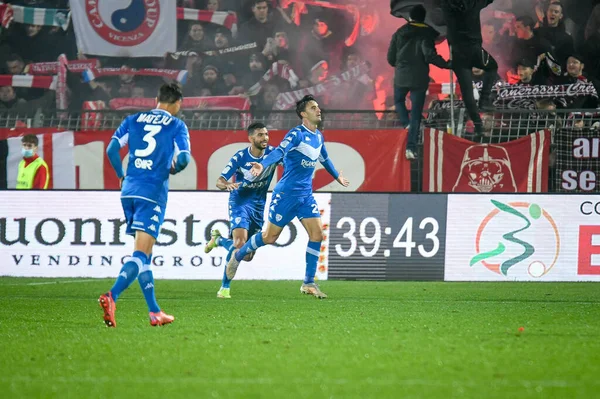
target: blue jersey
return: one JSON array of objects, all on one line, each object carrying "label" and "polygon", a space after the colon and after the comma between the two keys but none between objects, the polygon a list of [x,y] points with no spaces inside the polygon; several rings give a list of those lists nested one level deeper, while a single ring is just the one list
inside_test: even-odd
[{"label": "blue jersey", "polygon": [[277,149],[283,152],[284,156],[283,158],[284,172],[282,178],[275,187],[274,192],[278,193],[282,192],[288,194],[300,196],[304,196],[312,194],[312,181],[317,161],[323,163],[328,160],[328,155],[325,147],[323,135],[318,129],[314,132],[310,131],[304,125],[300,125],[289,131]]},{"label": "blue jersey", "polygon": [[263,210],[266,203],[266,198],[269,186],[276,170],[277,164],[272,165],[264,169],[260,176],[256,177],[250,174],[251,162],[259,163],[275,149],[269,145],[265,150],[263,156],[258,158],[251,155],[249,147],[239,151],[231,158],[221,175],[225,180],[229,180],[233,176],[235,176],[235,182],[239,183],[239,188],[230,193],[230,204],[234,206],[244,206],[248,205],[256,209]]},{"label": "blue jersey", "polygon": [[163,110],[155,109],[150,111],[138,113],[127,117],[113,135],[113,139],[119,140],[121,148],[129,144],[129,158],[126,175],[121,192],[121,198],[139,198],[166,205],[168,193],[168,184],[173,158],[175,151],[190,152],[189,132],[184,122]]}]

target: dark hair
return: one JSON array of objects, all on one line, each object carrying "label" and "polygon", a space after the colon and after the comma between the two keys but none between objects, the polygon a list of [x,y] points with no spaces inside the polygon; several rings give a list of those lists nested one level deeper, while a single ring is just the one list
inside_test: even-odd
[{"label": "dark hair", "polygon": [[252,4],[252,7],[254,7],[260,3],[264,3],[263,2],[267,3],[267,7],[269,5],[268,2],[269,4],[268,0],[253,0],[251,4]]},{"label": "dark hair", "polygon": [[296,103],[296,113],[301,120],[303,118],[301,114],[301,113],[305,111],[307,106],[308,102],[312,101],[316,101],[314,97],[310,95],[305,95],[301,100]]},{"label": "dark hair", "polygon": [[521,22],[525,27],[529,27],[532,31],[535,27],[535,22],[531,16],[525,15],[526,16],[521,16],[516,19],[516,22]]},{"label": "dark hair", "polygon": [[409,17],[413,20],[417,22],[423,23],[425,20],[427,12],[424,6],[419,4],[412,7],[412,8],[409,13]]},{"label": "dark hair", "polygon": [[23,62],[23,60],[21,56],[15,53],[12,53],[7,57],[5,61],[7,62],[11,62],[18,61]]},{"label": "dark hair", "polygon": [[38,137],[34,134],[28,134],[24,136],[23,136],[21,141],[23,142],[21,143],[27,143],[32,144],[36,146],[38,146],[39,142]]},{"label": "dark hair", "polygon": [[160,88],[158,94],[158,102],[162,103],[173,104],[178,101],[183,99],[183,95],[180,86],[176,83],[171,83],[167,84],[163,84]]},{"label": "dark hair", "polygon": [[259,122],[255,122],[251,124],[247,127],[248,135],[250,135],[254,134],[256,130],[261,129],[266,129],[267,127],[263,123]]}]

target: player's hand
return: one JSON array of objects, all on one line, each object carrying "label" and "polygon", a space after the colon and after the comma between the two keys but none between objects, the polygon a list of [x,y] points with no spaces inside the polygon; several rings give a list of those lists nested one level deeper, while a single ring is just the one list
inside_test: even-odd
[{"label": "player's hand", "polygon": [[250,170],[250,172],[253,176],[257,177],[261,174],[263,170],[263,166],[259,163],[255,162],[253,162],[251,163],[252,167]]},{"label": "player's hand", "polygon": [[349,185],[349,181],[343,176],[343,172],[341,170],[337,179],[337,182],[343,186],[346,187],[350,186]]},{"label": "player's hand", "polygon": [[228,182],[225,187],[225,189],[229,192],[231,192],[238,189],[239,187],[239,183]]}]

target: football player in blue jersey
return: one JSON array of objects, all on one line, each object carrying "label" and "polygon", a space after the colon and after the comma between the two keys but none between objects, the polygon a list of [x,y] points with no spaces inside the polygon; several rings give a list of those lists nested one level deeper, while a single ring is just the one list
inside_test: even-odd
[{"label": "football player in blue jersey", "polygon": [[[169,175],[182,171],[190,161],[190,143],[188,129],[184,122],[174,116],[179,112],[183,96],[180,88],[176,83],[162,85],[159,90],[156,108],[147,112],[143,112],[128,116],[115,132],[107,149],[108,158],[120,181],[121,189],[121,201],[127,225],[127,234],[135,236],[133,255],[127,258],[112,289],[99,297],[99,303],[104,312],[104,322],[109,327],[116,327],[115,313],[117,301],[121,293],[137,279],[141,288],[149,309],[150,325],[159,326],[173,322],[174,317],[163,312],[156,302],[153,274],[150,269],[153,246],[160,232],[161,226],[164,220],[168,194]],[[129,146],[129,158],[126,175],[124,174],[119,152],[125,145]],[[172,158],[177,153],[176,161]]]},{"label": "football player in blue jersey", "polygon": [[[221,236],[218,230],[211,231],[211,239],[205,247],[206,254],[218,246],[224,247],[228,252],[226,262],[230,259],[233,250],[241,248],[250,237],[262,230],[267,192],[276,169],[277,163],[271,165],[263,170],[260,176],[253,176],[250,171],[254,163],[260,162],[275,149],[268,145],[269,134],[265,125],[261,123],[253,123],[248,128],[248,138],[251,144],[248,148],[241,150],[234,154],[218,179],[216,185],[221,191],[230,191],[229,202],[230,229],[233,240]],[[217,294],[217,298],[230,298],[230,280],[224,271],[221,287]],[[250,252],[243,260],[247,261],[252,260],[254,253]],[[235,182],[229,181],[235,175]]]},{"label": "football player in blue jersey", "polygon": [[307,231],[309,239],[306,255],[306,271],[304,281],[300,289],[302,293],[309,294],[321,299],[327,297],[314,281],[323,236],[319,209],[312,192],[312,181],[317,161],[343,186],[347,187],[349,183],[335,168],[328,156],[322,133],[316,128],[321,121],[321,111],[318,104],[313,97],[308,95],[296,103],[296,113],[302,119],[302,124],[289,131],[279,146],[261,161],[253,163],[250,173],[259,177],[264,170],[283,160],[284,174],[274,189],[269,211],[266,231],[254,235],[238,250],[234,250],[226,268],[227,279],[233,278],[242,259],[262,246],[275,243],[285,226],[297,217]]}]

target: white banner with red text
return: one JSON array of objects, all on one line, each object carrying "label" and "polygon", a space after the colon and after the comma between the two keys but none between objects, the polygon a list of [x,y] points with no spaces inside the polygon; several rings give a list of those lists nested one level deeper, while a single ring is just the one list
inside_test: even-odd
[{"label": "white banner with red text", "polygon": [[[0,214],[0,276],[45,277],[72,277],[113,278],[117,276],[125,258],[131,255],[133,248],[133,238],[125,234],[125,227],[119,192],[113,191],[28,192],[18,191],[0,191],[1,206]],[[229,234],[227,193],[188,192],[171,192],[169,196],[165,219],[153,253],[153,269],[155,277],[163,279],[204,279],[221,280],[227,252],[224,248],[216,248],[208,254],[204,254],[204,246],[210,237],[211,228],[218,228],[225,237]],[[296,220],[286,227],[275,245],[261,248],[251,262],[242,262],[235,279],[301,280],[305,273],[305,258],[308,236],[300,223]],[[314,194],[320,210],[325,235],[319,259],[317,278],[327,280],[328,248],[327,238],[330,215],[331,194]]]},{"label": "white banner with red text", "polygon": [[448,202],[445,267],[445,281],[600,281],[600,195],[461,195],[449,195]]}]

